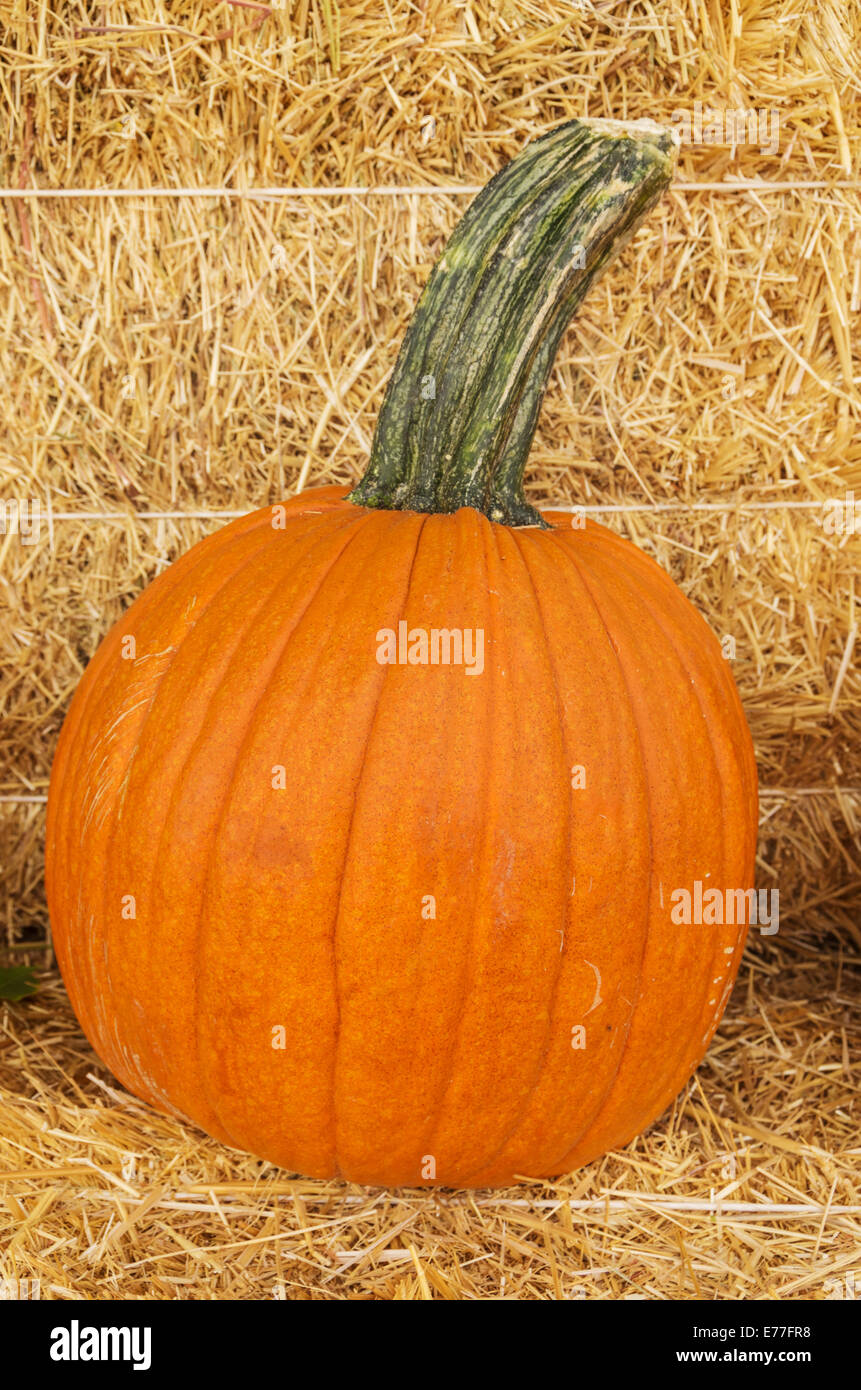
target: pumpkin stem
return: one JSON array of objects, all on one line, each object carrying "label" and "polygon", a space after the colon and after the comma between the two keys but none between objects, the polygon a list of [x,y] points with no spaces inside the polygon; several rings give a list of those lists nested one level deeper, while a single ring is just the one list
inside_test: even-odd
[{"label": "pumpkin stem", "polygon": [[538,511],[523,499],[523,474],[546,385],[562,334],[595,279],[629,238],[671,181],[676,148],[674,133],[649,121],[573,120],[534,140],[486,185],[461,218],[433,269],[409,325],[379,415],[367,471],[348,499],[365,507],[448,513],[469,505],[495,521],[514,526],[545,525]]}]

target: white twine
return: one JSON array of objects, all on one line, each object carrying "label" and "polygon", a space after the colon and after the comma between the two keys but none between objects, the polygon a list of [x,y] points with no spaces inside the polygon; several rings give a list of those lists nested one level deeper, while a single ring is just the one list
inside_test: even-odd
[{"label": "white twine", "polygon": [[[254,186],[244,189],[217,186],[155,187],[114,188],[110,187],[36,188],[0,187],[0,198],[65,198],[129,198],[133,197],[174,198],[222,197],[234,199],[266,200],[289,197],[322,198],[381,196],[449,196],[474,195],[482,191],[486,184],[455,184],[444,186],[427,184],[409,185],[380,184],[365,186]],[[842,180],[830,181],[822,179],[775,181],[740,178],[736,180],[705,182],[677,180],[671,186],[671,192],[710,191],[728,193],[751,191],[761,193],[816,189],[860,189],[861,180]]]}]

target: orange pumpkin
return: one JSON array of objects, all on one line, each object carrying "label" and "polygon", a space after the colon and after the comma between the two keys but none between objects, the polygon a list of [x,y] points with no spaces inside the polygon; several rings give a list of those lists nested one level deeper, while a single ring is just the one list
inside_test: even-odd
[{"label": "orange pumpkin", "polygon": [[559,335],[590,282],[669,181],[670,138],[654,129],[572,122],[528,146],[469,208],[432,275],[407,335],[379,422],[370,468],[354,495],[326,487],[240,519],[197,545],[147,588],[102,642],[73,699],[54,761],[48,809],[47,882],[56,951],[75,1011],[98,1054],[133,1093],[226,1141],[303,1174],[378,1184],[490,1185],[564,1172],[628,1141],[663,1111],[692,1073],[717,1026],[738,967],[746,927],[673,922],[678,890],[746,890],[752,882],[757,819],[756,770],[742,707],[716,638],[670,578],[637,548],[597,524],[532,512],[520,493],[523,464]]}]

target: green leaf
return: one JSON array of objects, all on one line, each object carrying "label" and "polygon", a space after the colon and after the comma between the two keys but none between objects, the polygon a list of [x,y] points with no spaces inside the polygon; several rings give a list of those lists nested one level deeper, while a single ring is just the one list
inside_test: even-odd
[{"label": "green leaf", "polygon": [[31,966],[15,966],[13,967],[0,967],[0,999],[17,1002],[35,993],[38,987],[38,983],[33,970]]}]

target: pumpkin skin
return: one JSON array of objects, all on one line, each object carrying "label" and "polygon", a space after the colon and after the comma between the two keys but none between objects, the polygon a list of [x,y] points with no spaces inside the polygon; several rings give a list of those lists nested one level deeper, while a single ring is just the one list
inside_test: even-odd
[{"label": "pumpkin skin", "polygon": [[[327,487],[240,519],[196,545],[143,592],[103,641],[76,691],[54,759],[48,808],[47,891],[57,956],[74,1008],[94,1049],[126,1087],[161,1110],[187,1117],[215,1137],[305,1175],[391,1185],[487,1186],[565,1173],[628,1141],[662,1113],[691,1075],[716,1029],[739,965],[746,927],[673,923],[674,890],[752,888],[757,824],[756,770],[749,733],[731,674],[712,632],[669,577],[637,548],[598,525],[548,513],[549,531],[500,525],[470,507],[439,515],[360,508]],[[470,677],[463,666],[379,664],[378,632],[407,627],[484,630],[484,672]]]}]

